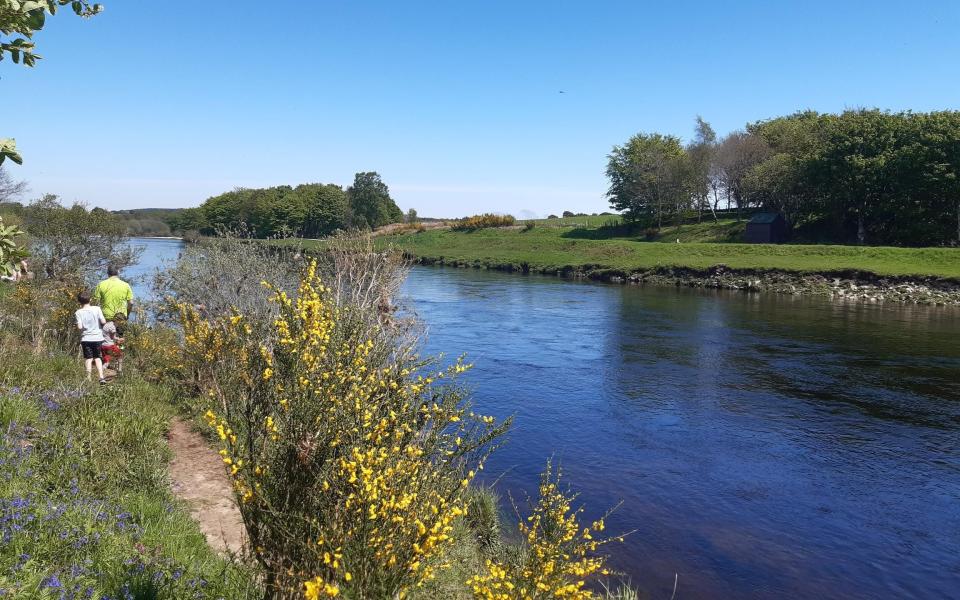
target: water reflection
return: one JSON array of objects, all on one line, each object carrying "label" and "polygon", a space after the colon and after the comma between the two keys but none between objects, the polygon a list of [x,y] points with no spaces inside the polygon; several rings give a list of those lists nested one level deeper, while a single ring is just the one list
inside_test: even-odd
[{"label": "water reflection", "polygon": [[516,495],[531,490],[545,458],[555,453],[593,511],[624,500],[610,527],[636,531],[614,561],[653,597],[669,597],[675,573],[679,573],[681,598],[800,596],[862,598],[882,596],[941,598],[953,594],[960,569],[960,459],[956,441],[960,432],[960,314],[944,309],[830,303],[813,299],[681,289],[618,287],[448,269],[415,269],[405,289],[431,330],[431,350],[468,353],[477,366],[469,377],[483,411],[517,416],[511,443],[496,456],[488,472],[505,475],[501,486]]}]

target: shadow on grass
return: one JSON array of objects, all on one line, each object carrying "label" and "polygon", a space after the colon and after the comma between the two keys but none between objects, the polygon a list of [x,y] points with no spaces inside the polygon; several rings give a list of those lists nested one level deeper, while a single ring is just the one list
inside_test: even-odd
[{"label": "shadow on grass", "polygon": [[582,227],[569,230],[562,233],[560,237],[571,239],[579,239],[600,240],[629,238],[636,237],[636,241],[644,241],[642,234],[646,227],[640,223],[623,223],[615,225],[607,225],[596,228],[586,228]]}]

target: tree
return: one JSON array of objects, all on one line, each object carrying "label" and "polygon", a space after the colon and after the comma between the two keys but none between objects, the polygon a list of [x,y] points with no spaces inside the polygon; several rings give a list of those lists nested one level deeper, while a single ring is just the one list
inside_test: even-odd
[{"label": "tree", "polygon": [[354,183],[347,192],[349,198],[353,224],[357,227],[375,229],[381,226],[402,221],[403,213],[390,196],[388,187],[381,179],[379,174],[375,172],[362,172],[355,175]]},{"label": "tree", "polygon": [[15,181],[5,168],[0,165],[0,203],[5,203],[14,201],[27,191],[28,187],[25,181]]},{"label": "tree", "polygon": [[740,209],[747,206],[747,196],[745,192],[744,182],[753,167],[759,164],[769,157],[770,151],[768,144],[759,136],[741,131],[734,131],[726,136],[719,144],[716,155],[717,169],[721,173],[722,185],[726,194],[728,207],[731,201]]},{"label": "tree", "polygon": [[293,191],[304,196],[307,203],[306,218],[303,227],[303,235],[310,237],[322,237],[330,235],[339,229],[345,229],[348,225],[350,206],[348,196],[340,186],[331,184],[308,184],[299,186]]},{"label": "tree", "polygon": [[634,220],[645,216],[655,219],[658,227],[662,227],[663,217],[670,211],[678,211],[689,203],[689,192],[686,175],[688,167],[688,158],[678,137],[669,135],[640,133],[634,136],[623,146],[615,146],[608,158],[607,175],[611,183],[607,194],[613,209],[624,211],[627,219]]},{"label": "tree", "polygon": [[130,246],[124,222],[114,215],[102,209],[87,210],[82,204],[75,204],[70,208],[61,207],[55,195],[47,195],[25,207],[23,213],[23,225],[30,238],[30,250],[39,272],[51,279],[64,280],[90,280],[103,273],[108,264],[113,264],[121,268],[135,263],[139,255],[139,249]]},{"label": "tree", "polygon": [[[689,158],[689,172],[690,180],[689,184],[699,221],[700,221],[703,208],[710,208],[709,197],[712,183],[711,174],[716,152],[717,137],[712,127],[698,115],[696,119],[695,134],[694,140],[687,146],[686,151]],[[715,222],[717,218],[714,208],[713,213]]]},{"label": "tree", "polygon": [[[0,62],[8,55],[15,62],[32,67],[41,57],[34,53],[33,34],[43,28],[47,13],[54,15],[59,7],[69,5],[76,15],[85,18],[93,16],[102,11],[102,5],[90,3],[86,0],[3,0],[0,9],[0,53]],[[22,164],[22,158],[16,150],[15,140],[8,138],[0,138],[0,165],[8,158],[18,164]]]},{"label": "tree", "polygon": [[418,222],[418,215],[416,209],[410,208],[407,213],[406,218],[406,222],[410,224],[414,224]]}]

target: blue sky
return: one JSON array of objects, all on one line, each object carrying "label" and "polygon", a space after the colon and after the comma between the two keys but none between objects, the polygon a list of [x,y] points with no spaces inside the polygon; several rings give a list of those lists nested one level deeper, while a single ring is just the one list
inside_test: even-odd
[{"label": "blue sky", "polygon": [[338,1],[200,3],[193,1],[104,0],[107,11],[88,22],[61,12],[35,37],[42,60],[34,70],[0,62],[0,85],[8,104],[0,135],[16,137],[26,164],[8,168],[30,184],[33,196],[48,192],[108,208],[195,206],[211,195],[236,187],[321,182],[349,184],[356,170],[379,170],[403,210],[413,207],[423,216],[457,216],[484,211],[544,214],[566,210],[597,212],[606,210],[604,166],[609,149],[640,130],[690,136],[695,115],[700,114],[722,134],[756,120],[807,108],[834,112],[855,106],[921,110],[960,109],[960,3],[953,1],[658,2]]}]

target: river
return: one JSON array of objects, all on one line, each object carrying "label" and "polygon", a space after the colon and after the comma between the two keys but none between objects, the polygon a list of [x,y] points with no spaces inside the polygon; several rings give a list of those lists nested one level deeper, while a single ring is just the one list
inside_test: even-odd
[{"label": "river", "polygon": [[[608,285],[459,269],[415,267],[402,291],[429,329],[426,350],[453,358],[464,351],[475,366],[466,376],[479,412],[516,419],[507,444],[494,455],[484,474],[517,501],[535,490],[538,474],[551,455],[592,516],[621,503],[608,522],[608,532],[634,531],[623,543],[610,546],[614,566],[652,598],[670,598],[677,577],[677,598],[960,598],[960,310],[839,303],[818,299],[685,289]],[[147,239],[144,266],[175,255],[180,244]]]}]

